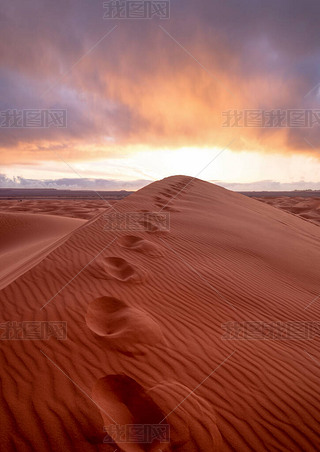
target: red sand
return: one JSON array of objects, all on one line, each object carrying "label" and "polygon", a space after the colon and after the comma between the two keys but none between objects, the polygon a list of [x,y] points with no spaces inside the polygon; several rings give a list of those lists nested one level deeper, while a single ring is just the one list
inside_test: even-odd
[{"label": "red sand", "polygon": [[0,274],[0,288],[5,286],[32,267],[52,251],[52,249],[59,245],[62,239],[66,237],[68,233],[86,223],[83,220],[60,217],[53,217],[46,215],[38,215],[23,213],[8,213],[0,212],[0,255],[1,261],[5,264],[1,267]]},{"label": "red sand", "polygon": [[310,197],[292,197],[283,196],[279,197],[255,198],[268,204],[281,209],[305,219],[320,225],[320,198]]},{"label": "red sand", "polygon": [[108,206],[116,203],[118,201],[101,199],[95,200],[90,200],[78,199],[73,199],[22,199],[0,200],[0,212],[23,212],[70,217],[73,218],[90,219],[105,210]]},{"label": "red sand", "polygon": [[[75,231],[43,260],[1,291],[2,321],[44,320],[68,322],[68,340],[60,341],[55,338],[45,341],[1,341],[1,449],[24,451],[206,451],[320,451],[319,419],[319,385],[320,369],[319,340],[245,340],[224,340],[226,322],[264,321],[299,322],[319,320],[320,300],[316,300],[305,309],[320,293],[320,227],[257,201],[202,181],[177,175],[152,184],[116,204],[117,212],[157,211],[174,197],[165,210],[171,217],[171,230],[163,232],[154,225],[149,231],[105,231],[106,220],[101,215]],[[170,443],[137,443],[102,444],[107,431],[115,441],[114,424],[157,424],[170,425]]]}]

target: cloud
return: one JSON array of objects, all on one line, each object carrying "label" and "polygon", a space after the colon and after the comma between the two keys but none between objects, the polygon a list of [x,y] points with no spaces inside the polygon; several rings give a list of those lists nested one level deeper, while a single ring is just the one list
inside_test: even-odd
[{"label": "cloud", "polygon": [[[65,1],[37,0],[13,0],[3,5],[0,32],[1,69],[0,110],[11,108],[65,108],[68,113],[68,126],[64,129],[0,129],[0,151],[6,163],[28,162],[53,159],[49,145],[61,147],[62,154],[70,156],[73,160],[94,159],[113,156],[119,151],[129,154],[132,146],[143,145],[152,148],[176,148],[184,146],[225,146],[237,136],[231,148],[240,151],[245,149],[266,152],[315,152],[305,140],[305,136],[316,148],[320,143],[319,127],[304,129],[222,128],[222,112],[235,109],[276,109],[317,108],[319,103],[318,90],[312,90],[320,81],[319,25],[320,3],[313,0],[269,0],[203,0],[200,4],[190,0],[171,0],[171,17],[170,21],[150,20],[103,20],[104,10],[100,1],[76,0]],[[46,150],[38,153],[39,146]]]},{"label": "cloud", "polygon": [[299,190],[303,191],[308,190],[320,190],[320,182],[313,182],[299,181],[287,183],[283,183],[275,181],[269,180],[264,180],[248,183],[226,183],[218,181],[211,181],[229,190],[240,192],[265,191],[272,191],[276,192],[287,191]]},{"label": "cloud", "polygon": [[143,180],[127,181],[115,180],[97,179],[79,178],[43,179],[44,180],[29,179],[21,177],[8,178],[5,174],[0,174],[0,188],[42,188],[78,190],[90,190],[95,191],[99,190],[114,191],[120,190],[135,191],[151,183],[153,181]]},{"label": "cloud", "polygon": [[[127,181],[107,179],[74,178],[46,179],[39,180],[20,177],[9,178],[4,174],[0,174],[0,188],[18,188],[22,189],[33,188],[74,190],[111,191],[125,190],[130,191],[136,191],[154,181],[142,179],[140,180]],[[229,183],[221,181],[210,181],[210,182],[221,186],[229,190],[242,192],[249,191],[279,191],[306,190],[320,190],[320,182],[311,182],[301,181],[286,183],[282,183],[270,180],[264,180],[248,183]]]}]

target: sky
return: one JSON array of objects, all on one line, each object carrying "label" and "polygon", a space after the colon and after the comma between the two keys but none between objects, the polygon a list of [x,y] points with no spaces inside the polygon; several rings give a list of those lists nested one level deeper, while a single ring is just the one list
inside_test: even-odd
[{"label": "sky", "polygon": [[[11,0],[0,5],[0,187],[50,187],[63,188],[126,189],[135,190],[155,180],[175,174],[184,174],[201,178],[234,189],[284,189],[307,188],[320,189],[320,46],[320,2],[316,0],[221,0],[121,1],[121,10],[116,10],[113,3],[90,0]],[[281,112],[281,123],[270,117],[277,111]]]}]

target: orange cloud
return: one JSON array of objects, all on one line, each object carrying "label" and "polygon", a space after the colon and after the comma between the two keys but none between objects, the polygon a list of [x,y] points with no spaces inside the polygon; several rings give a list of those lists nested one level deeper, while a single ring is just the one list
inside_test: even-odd
[{"label": "orange cloud", "polygon": [[[220,2],[205,1],[201,10],[195,9],[194,3],[186,1],[183,9],[176,6],[170,22],[161,22],[161,29],[157,22],[119,22],[117,28],[97,46],[92,46],[116,23],[98,21],[96,10],[70,2],[70,7],[59,1],[54,9],[47,0],[33,0],[32,4],[46,14],[41,22],[35,22],[32,11],[22,5],[21,16],[6,6],[6,25],[0,33],[4,38],[6,33],[14,31],[15,41],[6,44],[4,39],[0,40],[0,49],[3,53],[3,90],[1,109],[16,108],[64,108],[69,112],[67,129],[13,130],[0,129],[0,150],[3,164],[27,163],[56,159],[55,152],[68,161],[92,160],[130,155],[140,146],[152,149],[190,147],[228,147],[235,151],[250,150],[265,152],[305,152],[317,154],[304,139],[318,145],[318,129],[224,128],[222,113],[229,110],[310,108],[314,105],[302,97],[313,77],[299,69],[304,57],[304,49],[313,49],[313,42],[300,35],[295,39],[301,46],[294,46],[295,31],[290,24],[275,23],[274,16],[286,17],[287,9],[272,0],[268,9],[249,8],[247,16],[235,0]],[[305,9],[305,21],[316,30],[317,24],[313,22],[314,13]],[[66,29],[57,19],[62,13],[70,27]],[[298,7],[295,1],[291,0],[291,8]],[[35,36],[42,36],[35,47]]]}]

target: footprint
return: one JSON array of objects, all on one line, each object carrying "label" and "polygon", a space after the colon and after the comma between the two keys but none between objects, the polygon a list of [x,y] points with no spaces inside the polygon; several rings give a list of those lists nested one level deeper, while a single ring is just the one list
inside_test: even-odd
[{"label": "footprint", "polygon": [[158,196],[155,196],[153,199],[157,202],[164,202],[162,203],[167,202],[169,201],[165,200],[162,198]]},{"label": "footprint", "polygon": [[[95,384],[92,391],[92,398],[100,408],[100,412],[104,423],[104,430],[107,432],[105,442],[110,442],[109,437],[113,440],[112,442],[125,452],[141,452],[145,451],[150,452],[160,450],[167,452],[171,451],[165,437],[160,437],[160,431],[165,433],[169,432],[169,428],[166,422],[161,423],[165,416],[161,410],[153,400],[147,393],[142,386],[138,384],[135,380],[125,375],[109,375],[98,380]],[[149,433],[153,433],[153,439]]]},{"label": "footprint", "polygon": [[170,425],[170,445],[174,451],[181,452],[193,452],[208,451],[213,452],[222,450],[222,438],[218,428],[216,416],[211,406],[202,398],[193,393],[190,388],[176,382],[166,382],[157,385],[147,391],[147,393],[162,411],[166,413],[166,420]]},{"label": "footprint", "polygon": [[137,236],[131,235],[127,235],[119,238],[118,241],[119,245],[126,249],[136,251],[149,256],[159,257],[165,255],[161,248],[157,245],[149,241]]},{"label": "footprint", "polygon": [[181,211],[173,207],[170,207],[169,205],[162,208],[164,209],[161,210],[168,212],[177,212],[175,213],[181,212]]},{"label": "footprint", "polygon": [[90,274],[96,278],[101,279],[115,279],[119,281],[126,282],[138,283],[143,281],[146,277],[146,273],[141,268],[137,268],[128,263],[125,259],[118,257],[107,257],[103,258],[98,257],[90,266],[88,270]]},{"label": "footprint", "polygon": [[181,187],[177,184],[169,184],[169,186],[174,190],[172,191],[178,192],[180,188]]},{"label": "footprint", "polygon": [[171,212],[180,212],[180,210],[176,209],[168,204],[167,206],[167,203],[155,203],[156,206],[160,208],[161,208],[162,211]]},{"label": "footprint", "polygon": [[175,190],[167,189],[165,189],[162,191],[170,195],[171,196],[176,194]]},{"label": "footprint", "polygon": [[169,199],[173,198],[172,197],[172,195],[168,193],[163,192],[159,192],[159,194]]},{"label": "footprint", "polygon": [[186,178],[181,181],[182,182],[173,183],[175,184],[170,184],[171,188],[175,189],[176,190],[180,191],[187,187],[192,187],[193,183],[192,185],[193,178],[189,177],[191,178]]},{"label": "footprint", "polygon": [[147,346],[153,346],[164,340],[160,326],[145,312],[139,309],[128,306],[124,301],[107,296],[93,300],[88,306],[85,318],[88,328],[94,333],[101,338],[108,341],[108,346],[113,349],[130,354],[145,353]]},{"label": "footprint", "polygon": [[[125,375],[110,375],[98,380],[93,388],[92,395],[94,401],[99,405],[104,423],[105,430],[114,443],[125,452],[157,451],[170,452],[197,452],[208,451],[213,452],[220,451],[222,447],[222,438],[217,426],[215,414],[209,404],[202,398],[194,394],[190,389],[183,385],[175,382],[168,382],[159,384],[148,390],[145,389],[133,379]],[[146,434],[153,425],[152,431],[158,433],[154,442],[147,442]],[[137,426],[137,431],[130,426]],[[161,430],[164,437],[160,437]],[[123,443],[124,438],[129,441]]]}]

